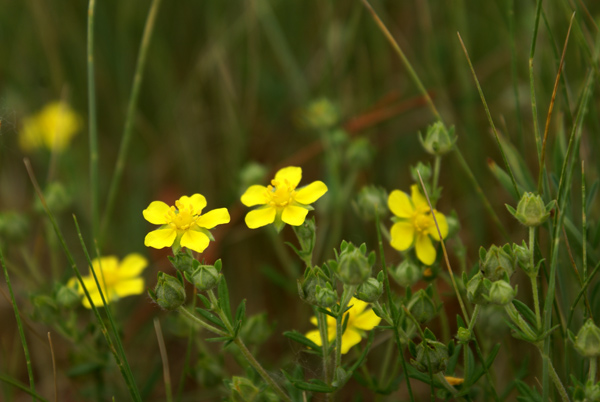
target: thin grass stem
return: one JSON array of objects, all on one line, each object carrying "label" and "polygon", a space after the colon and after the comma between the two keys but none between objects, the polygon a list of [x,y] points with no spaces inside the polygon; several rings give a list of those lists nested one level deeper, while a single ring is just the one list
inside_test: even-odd
[{"label": "thin grass stem", "polygon": [[165,390],[166,396],[168,402],[173,402],[171,380],[168,357],[163,335],[159,320],[156,316],[153,321],[158,343],[162,362],[163,364],[163,374],[165,386]]},{"label": "thin grass stem", "polygon": [[94,239],[98,239],[99,231],[99,193],[98,170],[98,161],[99,157],[98,150],[97,121],[95,78],[94,49],[94,40],[95,0],[89,0],[88,9],[87,34],[87,73],[88,95],[89,142],[90,166],[90,186],[92,233]]},{"label": "thin grass stem", "polygon": [[41,402],[50,402],[34,391],[33,391],[26,385],[8,376],[1,374],[0,375],[0,381],[4,382],[4,383],[12,385],[13,387],[17,388],[30,395],[34,398],[36,398]]},{"label": "thin grass stem", "polygon": [[49,331],[47,334],[51,353],[52,365],[53,372],[54,386],[54,398],[55,402],[58,402],[58,385],[56,369],[56,365],[54,349],[51,334]]}]

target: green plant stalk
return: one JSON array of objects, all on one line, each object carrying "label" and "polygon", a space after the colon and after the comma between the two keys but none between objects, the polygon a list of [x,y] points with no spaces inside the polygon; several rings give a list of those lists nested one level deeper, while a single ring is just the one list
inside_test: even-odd
[{"label": "green plant stalk", "polygon": [[537,118],[537,104],[535,94],[534,76],[533,67],[533,61],[535,52],[536,42],[542,6],[542,0],[537,0],[536,5],[536,13],[533,36],[530,50],[529,65],[529,71],[530,89],[532,112],[535,139],[538,156],[538,162],[541,162],[541,146],[542,148],[541,139]]},{"label": "green plant stalk", "polygon": [[543,360],[547,362],[549,369],[549,374],[550,378],[554,384],[557,389],[560,396],[563,402],[570,402],[570,400],[566,390],[559,377],[555,370],[551,360],[549,356],[543,353],[541,346],[539,350],[542,356]]},{"label": "green plant stalk", "polygon": [[542,327],[539,298],[539,294],[537,280],[537,272],[533,273],[534,268],[535,270],[534,259],[535,235],[535,227],[529,227],[529,235],[530,265],[531,273],[527,276],[529,276],[531,282],[534,305],[536,317],[536,329],[539,331]]},{"label": "green plant stalk", "polygon": [[[421,328],[420,324],[407,308],[403,306],[404,311],[411,321],[412,320],[414,325],[418,331],[422,341],[425,343],[425,347],[428,348],[427,339],[422,328]],[[431,402],[435,402],[435,388],[433,382],[434,376],[431,365],[430,357],[428,351],[425,355],[427,359],[428,372],[430,377],[430,384],[431,392],[430,394],[431,398]]]},{"label": "green plant stalk", "polygon": [[95,84],[94,43],[95,0],[89,0],[88,10],[87,33],[87,68],[88,102],[89,133],[90,173],[90,190],[93,239],[98,239],[99,231],[99,195],[98,172],[98,161],[99,157],[98,150],[97,123],[96,96]]},{"label": "green plant stalk", "polygon": [[[30,384],[30,388],[32,392],[35,392],[35,384],[31,360],[28,347],[27,342],[25,335],[18,308],[12,287],[10,281],[8,271],[5,262],[3,253],[0,248],[0,262],[2,266],[9,291],[10,292],[11,300],[17,324],[19,334],[25,357],[27,370]],[[36,399],[35,395],[31,394],[34,402]]]},{"label": "green plant stalk", "polygon": [[581,168],[582,176],[581,181],[582,179],[582,264],[583,278],[583,282],[585,282],[587,278],[587,222],[586,209],[587,205],[586,200],[585,170],[584,160],[582,161]]},{"label": "green plant stalk", "polygon": [[[454,398],[456,398],[458,393],[458,391],[451,385],[449,383],[442,372],[440,372],[435,374],[436,379],[440,382],[446,391],[450,392]],[[461,396],[460,400],[464,400]]]},{"label": "green plant stalk", "polygon": [[208,293],[213,309],[221,319],[228,332],[220,336],[229,336],[233,338],[233,341],[238,347],[248,363],[256,370],[263,379],[279,396],[282,400],[291,402],[291,399],[266,371],[248,349],[240,337],[234,334],[234,328],[228,317],[219,306],[217,298],[212,289],[206,293]]},{"label": "green plant stalk", "polygon": [[178,311],[187,318],[197,324],[201,327],[218,335],[222,337],[230,336],[228,335],[230,334],[217,328],[201,319],[190,312],[184,307],[180,306],[177,310]]},{"label": "green plant stalk", "polygon": [[[193,342],[194,330],[194,326],[190,325],[189,328],[188,340],[187,344],[186,351],[183,368],[178,387],[177,396],[177,401],[181,402],[185,380],[188,371],[191,358],[191,354]],[[197,290],[194,286],[193,294],[192,307],[193,312],[196,306],[197,297]]]},{"label": "green plant stalk", "polygon": [[518,85],[518,79],[517,60],[515,34],[515,23],[514,0],[510,0],[508,3],[508,15],[510,54],[511,52],[511,72],[512,84],[515,102],[516,121],[517,131],[517,137],[519,140],[520,150],[524,154],[523,133],[522,135],[523,127],[519,94]]},{"label": "green plant stalk", "polygon": [[1,374],[0,375],[0,381],[4,382],[13,386],[14,387],[19,389],[35,398],[39,399],[42,402],[48,402],[48,400],[44,398],[43,397],[32,390],[24,384],[8,376]]},{"label": "green plant stalk", "polygon": [[516,308],[512,303],[509,303],[504,306],[504,308],[507,314],[516,326],[517,325],[522,332],[529,337],[533,339],[537,336],[536,332],[532,330],[528,323],[526,322]]},{"label": "green plant stalk", "polygon": [[438,185],[440,169],[441,167],[441,158],[443,158],[439,155],[435,156],[434,164],[434,168],[432,184],[432,192],[433,190],[434,192]]},{"label": "green plant stalk", "polygon": [[151,38],[161,0],[153,0],[147,18],[139,51],[127,112],[123,134],[120,145],[115,169],[110,184],[106,207],[105,207],[99,239],[102,240],[105,233],[113,211],[119,186],[123,173],[133,132],[133,128],[143,75],[146,62],[147,54]]},{"label": "green plant stalk", "polygon": [[597,374],[597,357],[591,357],[589,361],[588,381],[595,383],[595,379]]},{"label": "green plant stalk", "polygon": [[[120,356],[115,348],[105,323],[91,299],[89,292],[86,287],[82,277],[70,251],[67,246],[64,238],[54,216],[48,206],[34,174],[29,160],[25,157],[24,163],[33,186],[52,225],[66,256],[68,261],[78,280],[83,290],[86,297],[90,303],[95,316],[100,326],[103,335],[113,355],[130,393],[132,397],[135,401],[141,402],[141,398],[133,377],[133,375],[124,355]],[[117,337],[117,344],[121,344],[117,329],[113,326],[113,330]],[[121,357],[125,358],[125,364],[123,364]],[[80,230],[78,235],[82,236]]]},{"label": "green plant stalk", "polygon": [[[319,311],[315,307],[314,311],[317,318],[318,324],[319,333],[321,338],[322,344],[322,360],[323,372],[324,380],[327,385],[331,385],[331,378],[329,370],[329,366],[328,362],[329,358],[328,351],[329,347],[328,330],[327,319],[327,315]],[[329,394],[325,393],[325,398],[327,402],[329,399]]]},{"label": "green plant stalk", "polygon": [[481,307],[479,304],[476,304],[472,312],[471,318],[468,325],[468,330],[473,332],[475,324],[477,320]]},{"label": "green plant stalk", "polygon": [[156,316],[153,321],[154,321],[154,325],[160,352],[161,358],[163,365],[163,373],[167,402],[173,402],[171,381],[169,366],[168,357],[163,336],[162,331],[159,320]]},{"label": "green plant stalk", "polygon": [[345,311],[348,305],[356,290],[357,286],[351,285],[344,285],[344,288],[339,306],[340,306],[336,320],[336,334],[335,357],[333,370],[334,376],[334,381],[338,381],[337,369],[343,365],[341,365],[343,326],[343,322],[345,314],[346,315]]}]

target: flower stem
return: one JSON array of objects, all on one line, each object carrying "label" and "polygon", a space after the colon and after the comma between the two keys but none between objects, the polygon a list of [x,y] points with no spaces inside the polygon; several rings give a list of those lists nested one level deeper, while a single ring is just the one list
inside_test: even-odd
[{"label": "flower stem", "polygon": [[177,310],[185,316],[191,321],[199,325],[203,328],[212,332],[220,336],[228,336],[229,334],[207,323],[190,312],[184,307],[180,306]]},{"label": "flower stem", "polygon": [[535,268],[534,261],[535,231],[535,227],[529,227],[529,239],[530,261],[530,267],[531,273],[529,276],[531,281],[533,298],[536,317],[536,325],[538,331],[542,328],[540,307],[539,298],[538,286],[537,281],[537,272],[534,272]]},{"label": "flower stem", "polygon": [[436,192],[435,191],[437,187],[438,183],[440,170],[441,166],[441,158],[440,154],[435,156],[434,167],[433,177],[432,186],[432,191]]},{"label": "flower stem", "polygon": [[554,383],[561,398],[563,402],[570,402],[570,400],[566,390],[553,366],[552,362],[548,355],[545,355],[541,346],[538,348],[543,359],[547,362],[549,369],[549,374],[550,378]]},{"label": "flower stem", "polygon": [[[322,354],[323,374],[326,385],[331,385],[331,379],[329,371],[328,363],[329,359],[328,351],[329,347],[328,332],[327,317],[324,313],[317,311],[315,307],[315,312],[318,322],[318,326],[321,339],[322,343]],[[326,400],[329,400],[329,394],[325,393]]]},{"label": "flower stem", "polygon": [[336,347],[335,352],[334,375],[334,381],[338,381],[338,375],[337,370],[341,365],[341,358],[343,327],[343,322],[346,308],[355,292],[357,287],[353,285],[345,285],[341,300],[340,302],[338,314],[336,320]]},{"label": "flower stem", "polygon": [[591,357],[590,359],[590,363],[588,375],[588,381],[595,383],[595,379],[597,374],[597,357]]}]

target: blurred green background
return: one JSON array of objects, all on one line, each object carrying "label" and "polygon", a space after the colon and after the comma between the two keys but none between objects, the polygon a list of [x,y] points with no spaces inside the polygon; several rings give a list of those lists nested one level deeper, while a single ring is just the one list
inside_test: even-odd
[{"label": "blurred green background", "polygon": [[[279,166],[298,165],[304,169],[303,183],[330,179],[332,153],[321,137],[303,122],[303,111],[313,100],[327,98],[337,107],[345,134],[339,138],[341,150],[360,139],[372,149],[360,163],[344,154],[335,167],[341,176],[354,169],[356,177],[346,195],[352,197],[366,184],[407,191],[412,181],[408,167],[419,161],[432,161],[422,148],[416,135],[435,120],[399,59],[360,1],[211,0],[207,1],[162,1],[148,52],[130,150],[101,253],[122,256],[133,251],[147,255],[151,262],[144,275],[149,287],[154,285],[157,270],[171,271],[166,252],[144,248],[143,238],[153,227],[144,220],[141,211],[154,199],[171,203],[177,198],[199,192],[207,197],[209,209],[228,207],[233,222],[213,231],[217,240],[203,255],[209,263],[221,257],[235,303],[246,297],[250,314],[266,310],[275,329],[262,353],[269,366],[305,358],[280,335],[286,329],[309,330],[310,309],[294,295],[295,282],[277,286],[275,274],[264,275],[265,269],[285,275],[266,230],[248,230],[242,219],[247,210],[238,200],[248,184],[265,183]],[[29,223],[27,236],[19,241],[3,238],[2,246],[16,271],[28,264],[37,265],[44,279],[34,291],[14,277],[20,296],[51,292],[52,280],[65,282],[72,274],[43,217],[34,207],[34,193],[21,159],[29,157],[43,189],[50,181],[62,183],[69,201],[59,213],[59,220],[81,267],[85,265],[70,214],[77,215],[88,245],[92,245],[87,124],[86,1],[4,1],[0,1],[0,118],[0,210],[23,213]],[[521,153],[533,176],[537,177],[528,67],[535,16],[535,1],[413,0],[371,2],[417,71],[447,124],[455,124],[459,148],[498,215],[517,240],[524,236],[503,205],[513,201],[488,168],[489,159],[503,165],[456,33],[460,32],[473,63],[498,130]],[[95,44],[100,179],[100,213],[104,208],[122,134],[137,56],[150,1],[99,1],[96,7]],[[549,149],[563,149],[586,72],[590,69],[590,44],[597,40],[600,1],[545,1],[533,67],[540,127],[544,125],[559,60],[572,11],[576,12],[549,140]],[[466,247],[468,268],[475,264],[479,246],[504,240],[489,218],[454,154],[444,157],[440,182],[445,189],[437,208],[447,213],[456,209],[462,228],[459,235]],[[17,139],[24,117],[38,112],[47,102],[64,99],[81,115],[85,124],[67,151],[53,158],[48,152],[22,153]],[[332,256],[332,247],[344,239],[375,248],[374,225],[361,223],[349,200],[328,195],[315,204],[320,246],[319,263]],[[125,344],[141,384],[149,384],[161,361],[153,351],[151,370],[146,353],[136,357],[140,345],[156,350],[151,318],[155,315],[170,319],[142,296],[121,301],[116,311],[124,327]],[[3,328],[1,371],[25,373],[19,355],[11,351],[16,332]],[[586,116],[584,156],[598,154],[599,109],[594,105]],[[46,345],[33,339],[40,377],[49,376]],[[184,338],[169,337],[170,361],[180,361],[186,346]],[[56,340],[64,371],[68,370],[69,343]],[[9,304],[2,303],[2,322],[14,322]],[[64,389],[78,380],[64,376],[58,378]],[[33,311],[25,296],[21,307],[27,317]],[[148,394],[160,400],[161,392],[149,385]],[[294,239],[290,227],[280,235],[286,240]],[[39,335],[48,331],[45,325],[33,324]],[[388,247],[391,265],[400,258]],[[589,180],[596,180],[597,169],[590,169]],[[177,378],[180,368],[174,362],[173,377]],[[121,388],[118,377],[110,387]],[[332,230],[336,218],[343,226]]]}]

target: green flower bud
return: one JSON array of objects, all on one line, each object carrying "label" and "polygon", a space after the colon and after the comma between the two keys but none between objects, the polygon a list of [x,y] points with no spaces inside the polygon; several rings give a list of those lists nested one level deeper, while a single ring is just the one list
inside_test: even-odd
[{"label": "green flower bud", "polygon": [[376,301],[380,298],[383,293],[383,283],[379,281],[375,278],[371,277],[365,282],[360,285],[357,291],[356,297],[359,299],[368,303],[372,303]]},{"label": "green flower bud", "polygon": [[430,163],[424,164],[420,161],[414,166],[410,166],[410,171],[412,179],[417,183],[420,183],[419,172],[424,183],[431,179],[432,169]]},{"label": "green flower bud", "polygon": [[369,166],[371,163],[375,154],[374,148],[368,138],[361,137],[351,141],[346,151],[346,160],[349,165],[359,169]]},{"label": "green flower bud", "polygon": [[174,310],[180,307],[186,301],[186,294],[183,281],[179,278],[176,278],[163,272],[159,272],[157,284],[154,292],[149,292],[151,298],[162,308],[166,310]]},{"label": "green flower bud", "polygon": [[323,130],[328,129],[336,125],[339,119],[339,114],[338,109],[332,102],[325,98],[320,98],[310,103],[303,113],[303,120],[308,127],[317,130]]},{"label": "green flower bud", "polygon": [[531,268],[529,266],[531,259],[531,252],[528,247],[523,240],[522,246],[515,244],[512,245],[512,249],[513,255],[519,265],[527,271]]},{"label": "green flower bud", "polygon": [[366,281],[371,275],[371,270],[376,258],[374,253],[372,251],[367,257],[366,252],[366,245],[362,244],[360,248],[357,248],[350,243],[343,242],[342,251],[339,255],[337,268],[340,279],[344,284],[351,285],[359,285]]},{"label": "green flower bud", "polygon": [[71,307],[81,302],[81,298],[76,289],[70,286],[60,285],[57,292],[55,300],[59,306],[67,307]]},{"label": "green flower bud", "polygon": [[292,226],[293,229],[297,237],[301,247],[300,252],[310,257],[314,249],[316,238],[316,226],[314,216],[313,218],[304,220],[304,223],[298,226]]},{"label": "green flower bud", "polygon": [[215,267],[211,265],[199,265],[191,275],[186,273],[185,275],[187,280],[193,284],[197,289],[199,291],[207,291],[213,288],[218,284],[219,278],[219,273]]},{"label": "green flower bud", "polygon": [[398,284],[404,287],[409,287],[413,285],[422,278],[422,271],[420,267],[412,261],[408,260],[404,260],[393,270],[391,272],[394,279]]},{"label": "green flower bud", "polygon": [[457,138],[455,134],[455,130],[453,125],[449,130],[445,126],[440,120],[427,128],[427,132],[424,139],[419,131],[419,138],[422,145],[426,152],[433,155],[442,155],[452,150]]},{"label": "green flower bud", "polygon": [[545,205],[541,197],[530,192],[528,193],[524,193],[517,206],[516,212],[511,206],[506,205],[510,213],[525,226],[531,227],[535,227],[540,225],[546,221],[550,215],[550,211],[554,205],[554,201],[551,201],[549,204]]},{"label": "green flower bud", "polygon": [[466,286],[467,297],[470,302],[474,304],[481,305],[485,305],[489,303],[487,297],[489,292],[487,288],[484,284],[484,278],[482,273],[478,271],[469,281]]},{"label": "green flower bud", "polygon": [[199,263],[192,255],[191,250],[187,249],[185,251],[181,250],[176,253],[173,257],[169,256],[168,257],[169,260],[176,269],[184,273],[192,274],[195,270]]},{"label": "green flower bud", "polygon": [[257,400],[258,395],[260,394],[260,390],[247,378],[234,376],[230,384],[232,392],[232,400],[237,402],[238,401],[248,402]]},{"label": "green flower bud", "polygon": [[593,358],[600,356],[600,329],[594,323],[592,319],[588,319],[579,331],[574,342],[574,347],[581,356]]},{"label": "green flower bud", "polygon": [[433,374],[445,371],[449,357],[447,346],[440,342],[429,340],[423,340],[416,348],[417,354],[415,359],[411,359],[411,363],[421,372],[429,372],[430,367]]},{"label": "green flower bud", "polygon": [[361,190],[354,201],[352,203],[354,209],[361,219],[368,221],[374,220],[376,216],[378,216],[381,219],[388,215],[387,200],[388,196],[386,191],[382,188],[374,186],[364,186]]},{"label": "green flower bud", "polygon": [[408,305],[408,309],[417,321],[424,323],[432,319],[437,313],[437,308],[431,297],[429,295],[424,289],[421,289],[415,293],[411,299],[410,303]]},{"label": "green flower bud", "polygon": [[460,344],[465,344],[469,343],[472,338],[472,333],[468,328],[460,327],[457,332],[457,333],[456,337]]},{"label": "green flower bud", "polygon": [[338,302],[338,298],[337,291],[333,290],[330,283],[326,283],[326,287],[322,287],[318,285],[316,287],[316,292],[315,296],[316,300],[316,305],[323,308],[328,308],[334,306]]},{"label": "green flower bud", "polygon": [[584,397],[583,401],[585,402],[590,401],[600,401],[600,383],[598,383],[594,384],[593,382],[589,381],[586,384],[584,391]]},{"label": "green flower bud", "polygon": [[509,283],[503,280],[492,282],[489,291],[489,301],[493,304],[504,306],[512,302],[517,293],[516,289],[513,289]]},{"label": "green flower bud", "polygon": [[254,184],[264,182],[267,174],[268,170],[265,166],[256,162],[250,162],[242,167],[239,176],[239,184],[240,182],[239,193],[240,195],[244,193],[248,187]]},{"label": "green flower bud", "polygon": [[480,259],[479,263],[480,269],[484,276],[486,278],[493,282],[504,279],[506,274],[509,278],[514,274],[516,262],[512,255],[512,251],[508,245],[506,245],[502,248],[492,245],[488,251],[486,252],[484,248],[480,248]]},{"label": "green flower bud", "polygon": [[14,211],[0,212],[0,239],[9,240],[12,242],[19,242],[24,240],[29,235],[29,222],[26,216]]},{"label": "green flower bud", "polygon": [[[69,206],[71,202],[71,198],[68,194],[64,186],[60,183],[56,182],[51,182],[53,183],[48,184],[44,191],[44,197],[47,205],[50,210],[54,213],[59,213],[65,210]],[[45,210],[40,200],[36,197],[34,208],[36,212],[40,213],[44,213]]]},{"label": "green flower bud", "polygon": [[325,288],[328,282],[327,276],[323,272],[319,266],[306,269],[303,279],[297,281],[299,297],[305,302],[312,305],[319,305],[316,297],[317,287]]}]

